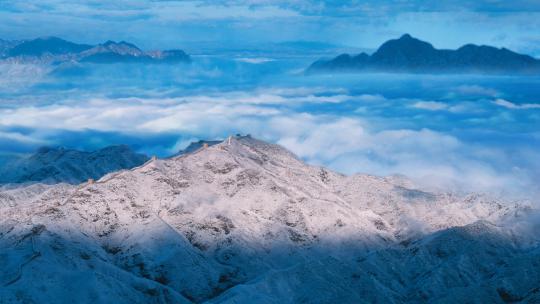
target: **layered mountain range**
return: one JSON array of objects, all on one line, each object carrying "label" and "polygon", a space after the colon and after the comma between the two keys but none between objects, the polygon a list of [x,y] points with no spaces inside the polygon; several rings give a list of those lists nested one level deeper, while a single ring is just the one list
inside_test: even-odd
[{"label": "layered mountain range", "polygon": [[0,184],[31,183],[31,182],[52,183],[71,183],[75,184],[92,179],[97,179],[108,173],[124,169],[129,169],[141,165],[150,159],[147,156],[142,154],[136,153],[124,144],[117,146],[111,146],[98,150],[90,152],[81,151],[59,147],[46,147],[40,148],[37,152],[30,155],[12,157],[4,159],[0,159]]},{"label": "layered mountain range", "polygon": [[155,51],[147,52],[142,50],[135,45],[124,41],[119,42],[109,41],[98,45],[80,44],[68,41],[55,37],[47,37],[30,40],[18,41],[0,41],[0,59],[9,62],[39,62],[58,63],[75,61],[76,62],[86,62],[106,64],[109,63],[170,63],[191,62],[190,56],[181,50],[173,50]]},{"label": "layered mountain range", "polygon": [[[83,151],[61,147],[41,147],[35,153],[22,155],[0,155],[0,185],[4,184],[18,184],[41,183],[49,184],[62,183],[77,184],[92,179],[97,179],[109,173],[124,169],[130,169],[141,165],[150,160],[149,156],[133,151],[128,145],[116,145],[107,147],[94,151]],[[198,140],[191,143],[170,157],[174,157],[193,152],[201,148],[205,145],[212,146],[222,142],[219,140]]]},{"label": "layered mountain range", "polygon": [[39,184],[0,191],[0,303],[369,303],[503,303],[512,302],[535,303],[540,301],[540,259],[538,210],[524,203],[510,203],[477,194],[463,195],[425,191],[403,177],[345,176],[321,167],[307,165],[282,147],[247,137],[238,136],[217,144],[207,146],[167,159],[154,159],[137,168],[110,173],[94,183],[45,185]]},{"label": "layered mountain range", "polygon": [[381,72],[422,73],[477,73],[500,74],[540,74],[540,61],[530,56],[516,53],[505,48],[496,48],[491,46],[468,44],[463,46],[456,50],[436,49],[429,43],[406,34],[398,39],[390,40],[381,45],[373,54],[362,53],[354,56],[347,54],[340,55],[330,60],[320,60],[313,63],[308,69],[307,73],[348,72]]}]

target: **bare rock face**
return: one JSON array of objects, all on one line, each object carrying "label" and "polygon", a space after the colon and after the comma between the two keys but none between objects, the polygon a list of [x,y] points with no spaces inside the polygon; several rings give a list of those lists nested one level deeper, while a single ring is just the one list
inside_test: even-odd
[{"label": "bare rock face", "polygon": [[281,147],[246,137],[235,137],[230,140],[166,160],[152,160],[137,168],[108,174],[92,184],[68,185],[37,185],[0,191],[0,303],[100,303],[349,303],[462,302],[468,300],[479,302],[532,301],[539,298],[540,274],[540,251],[535,237],[523,238],[526,232],[538,228],[526,220],[537,212],[525,206],[505,203],[479,195],[463,196],[452,194],[426,192],[401,178],[382,178],[362,175],[344,176],[323,168],[309,166]]}]

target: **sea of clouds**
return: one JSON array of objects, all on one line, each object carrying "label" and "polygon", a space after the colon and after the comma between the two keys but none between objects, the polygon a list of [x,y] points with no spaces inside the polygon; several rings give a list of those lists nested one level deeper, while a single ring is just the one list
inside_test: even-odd
[{"label": "sea of clouds", "polygon": [[62,66],[53,68],[37,65],[0,64],[1,83],[0,104],[0,161],[9,161],[9,155],[31,152],[44,145],[90,150],[113,144],[125,143],[144,153],[165,157],[173,154],[194,140],[224,138],[231,134],[246,134],[284,146],[309,163],[327,166],[344,174],[365,173],[380,175],[403,174],[426,186],[464,191],[479,191],[521,198],[533,199],[540,189],[537,182],[540,176],[540,103],[537,99],[539,78],[468,76],[356,75],[326,76],[305,76],[301,70],[309,61],[267,56],[262,59],[195,58],[194,64],[168,67],[131,65],[119,66]]}]

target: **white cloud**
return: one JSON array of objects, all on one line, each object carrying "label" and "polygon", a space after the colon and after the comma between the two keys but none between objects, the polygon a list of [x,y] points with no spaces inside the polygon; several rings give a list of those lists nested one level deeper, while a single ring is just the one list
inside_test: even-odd
[{"label": "white cloud", "polygon": [[516,104],[512,102],[508,101],[504,99],[496,99],[493,103],[499,106],[504,107],[510,109],[540,109],[540,104],[532,104],[528,103],[524,104]]},{"label": "white cloud", "polygon": [[245,57],[240,57],[242,58],[237,58],[234,60],[241,62],[249,63],[254,64],[261,64],[269,62],[275,61],[275,60],[271,58],[267,58],[261,57],[257,58]]},{"label": "white cloud", "polygon": [[0,61],[0,90],[3,92],[15,92],[22,88],[26,88],[44,79],[44,78],[52,69],[51,67],[35,64],[30,64],[8,63]]},{"label": "white cloud", "polygon": [[251,19],[283,18],[296,17],[300,16],[298,12],[277,6],[272,5],[262,6],[235,5],[205,4],[201,4],[200,2],[192,1],[171,2],[155,2],[145,11],[153,14],[155,18],[161,22],[173,22],[191,20],[197,20],[240,19],[240,18]]},{"label": "white cloud", "polygon": [[[310,89],[306,88],[290,89],[271,88],[257,90],[250,94],[243,92],[231,92],[212,95],[199,95],[169,98],[163,97],[141,98],[96,98],[63,102],[44,106],[23,106],[13,109],[0,109],[0,128],[7,129],[21,128],[35,130],[31,135],[8,135],[18,137],[13,140],[22,141],[31,139],[45,141],[49,139],[48,134],[89,130],[131,135],[135,137],[141,135],[178,134],[178,142],[169,148],[171,152],[186,144],[188,139],[203,138],[223,138],[230,134],[249,133],[256,137],[281,144],[310,163],[325,165],[347,174],[359,172],[383,175],[404,174],[430,186],[443,186],[458,189],[490,191],[511,190],[515,192],[532,192],[530,168],[513,168],[511,158],[502,150],[470,145],[451,135],[428,129],[411,129],[386,125],[371,120],[345,115],[301,112],[294,107],[301,104],[338,102],[351,98],[339,89],[333,94],[318,96],[326,90],[322,88]],[[417,101],[414,105],[432,110],[445,108],[436,102],[423,102]],[[359,99],[365,99],[368,104],[383,97],[367,95]],[[540,157],[537,153],[532,152],[523,158],[531,160]]]},{"label": "white cloud", "polygon": [[500,94],[497,90],[477,85],[461,85],[456,88],[456,91],[462,94],[467,95],[480,95],[493,97],[498,95]]},{"label": "white cloud", "polygon": [[373,95],[371,94],[370,94],[361,94],[363,95],[355,96],[354,100],[365,102],[383,102],[388,100],[383,96],[378,94]]},{"label": "white cloud", "polygon": [[444,110],[448,109],[448,105],[444,103],[440,102],[430,101],[420,101],[413,104],[412,107],[425,110],[433,111],[437,111]]},{"label": "white cloud", "polygon": [[[524,193],[532,193],[539,190],[530,183],[532,176],[525,170],[520,170],[507,172],[502,168],[508,157],[497,153],[488,154],[483,147],[472,147],[454,137],[427,129],[417,130],[402,129],[378,131],[372,130],[367,122],[353,118],[325,117],[305,114],[274,118],[266,124],[266,133],[273,132],[273,139],[310,163],[325,165],[345,174],[364,173],[383,175],[404,174],[425,187],[441,190],[470,191],[482,191],[504,195],[520,196]],[[501,167],[492,166],[498,160]]]},{"label": "white cloud", "polygon": [[21,133],[13,131],[0,131],[0,141],[11,141],[24,144],[33,145],[45,145],[50,143],[46,140],[43,140],[30,135],[21,134]]},{"label": "white cloud", "polygon": [[[193,1],[116,1],[108,2],[82,1],[75,3],[67,1],[61,1],[49,0],[47,1],[29,1],[25,3],[16,3],[5,5],[15,11],[23,11],[29,13],[45,13],[53,15],[68,15],[91,19],[96,17],[107,18],[124,18],[129,17],[152,18],[161,21],[198,20],[237,18],[251,18],[255,19],[264,18],[291,17],[298,16],[298,12],[291,10],[269,3],[263,6],[254,6],[244,3],[228,3]],[[39,5],[45,2],[45,5]]]}]

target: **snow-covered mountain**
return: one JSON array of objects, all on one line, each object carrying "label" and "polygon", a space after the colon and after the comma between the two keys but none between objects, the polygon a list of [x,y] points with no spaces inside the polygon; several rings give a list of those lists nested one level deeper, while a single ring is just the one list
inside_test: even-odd
[{"label": "snow-covered mountain", "polygon": [[136,153],[127,146],[123,145],[111,146],[96,151],[90,152],[81,151],[70,149],[46,147],[40,148],[36,153],[26,156],[4,160],[0,159],[0,184],[33,182],[52,183],[64,182],[67,183],[78,183],[86,181],[90,178],[95,179],[99,178],[108,173],[124,169],[128,169],[141,165],[149,159],[147,156]]},{"label": "snow-covered mountain", "polygon": [[538,211],[524,204],[508,203],[475,194],[465,196],[422,191],[403,177],[382,178],[364,175],[344,176],[323,168],[307,165],[283,148],[247,137],[234,137],[221,143],[165,160],[154,159],[137,168],[112,173],[91,184],[32,185],[24,188],[5,189],[0,192],[0,303],[391,303],[493,303],[516,302],[534,303],[540,301],[540,259]]},{"label": "snow-covered mountain", "polygon": [[212,146],[221,143],[221,141],[217,140],[198,140],[200,141],[195,141],[190,143],[188,146],[176,153],[173,157],[178,156],[185,154],[194,152],[198,150],[203,147],[204,147],[205,143],[208,146]]}]

